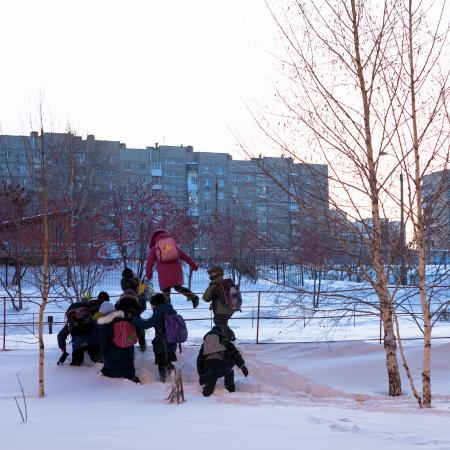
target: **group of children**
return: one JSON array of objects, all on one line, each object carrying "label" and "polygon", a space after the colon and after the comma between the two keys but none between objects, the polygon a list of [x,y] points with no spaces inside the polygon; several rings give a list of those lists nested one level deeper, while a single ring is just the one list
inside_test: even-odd
[{"label": "group of children", "polygon": [[[181,250],[173,238],[165,230],[156,230],[150,240],[150,250],[146,268],[147,280],[151,280],[155,263],[160,288],[162,292],[151,295],[149,300],[153,313],[149,319],[141,319],[140,314],[145,311],[148,292],[129,268],[123,269],[121,284],[123,293],[114,306],[110,301],[109,295],[105,292],[100,292],[97,299],[85,299],[70,306],[66,313],[66,324],[58,334],[58,344],[63,354],[57,364],[62,364],[68,356],[66,349],[67,336],[72,335],[72,358],[71,365],[80,366],[83,362],[85,352],[93,362],[103,362],[102,374],[114,378],[126,378],[138,383],[134,365],[134,345],[138,342],[141,351],[146,351],[145,330],[154,327],[155,333],[152,346],[161,381],[165,382],[175,370],[173,362],[177,360],[176,354],[177,344],[168,341],[166,334],[166,317],[177,314],[170,301],[170,292],[172,288],[192,301],[194,309],[199,305],[199,297],[183,285],[182,260],[191,266],[192,271],[198,269],[196,263]],[[234,312],[240,308],[240,295],[224,276],[223,268],[214,265],[208,272],[211,281],[203,296],[204,301],[211,303],[210,308],[213,312],[214,327],[205,335],[197,359],[197,369],[204,396],[212,395],[218,378],[223,377],[225,388],[230,392],[234,392],[235,388],[233,366],[239,367],[244,375],[248,377],[248,370],[240,353],[233,343],[236,338],[228,323]]]}]

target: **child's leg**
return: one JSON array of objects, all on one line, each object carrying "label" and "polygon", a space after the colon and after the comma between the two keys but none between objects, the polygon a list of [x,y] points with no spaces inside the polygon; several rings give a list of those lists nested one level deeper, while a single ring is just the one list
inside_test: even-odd
[{"label": "child's leg", "polygon": [[206,397],[210,396],[214,391],[217,380],[217,378],[213,377],[208,377],[207,379],[206,377],[206,382],[203,388],[203,395]]},{"label": "child's leg", "polygon": [[169,287],[164,289],[163,288],[162,292],[166,297],[166,302],[169,303],[170,303],[170,297],[171,287]]},{"label": "child's leg", "polygon": [[224,384],[226,389],[230,392],[235,392],[234,374],[234,370],[232,369],[224,378]]},{"label": "child's leg", "polygon": [[189,300],[192,301],[194,309],[198,306],[199,302],[199,297],[186,287],[179,285],[178,285],[173,288],[178,292],[181,293]]},{"label": "child's leg", "polygon": [[70,364],[70,365],[74,366],[78,366],[82,364],[84,360],[84,349],[80,349],[82,350],[76,350],[72,352],[72,360]]}]

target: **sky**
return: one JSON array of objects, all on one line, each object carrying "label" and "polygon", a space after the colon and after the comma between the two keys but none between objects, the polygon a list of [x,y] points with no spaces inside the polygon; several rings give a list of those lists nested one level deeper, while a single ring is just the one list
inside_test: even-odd
[{"label": "sky", "polygon": [[68,126],[79,135],[94,134],[99,139],[121,140],[129,147],[144,147],[156,143],[171,145],[193,145],[195,150],[237,153],[236,135],[249,139],[257,135],[249,109],[256,113],[274,95],[271,79],[276,61],[271,53],[277,38],[273,23],[263,0],[130,0],[126,1],[100,0],[59,1],[55,0],[16,0],[2,3],[0,34],[3,66],[0,87],[0,124],[2,134],[28,134],[36,119],[41,98],[47,127],[55,131],[65,131]]}]

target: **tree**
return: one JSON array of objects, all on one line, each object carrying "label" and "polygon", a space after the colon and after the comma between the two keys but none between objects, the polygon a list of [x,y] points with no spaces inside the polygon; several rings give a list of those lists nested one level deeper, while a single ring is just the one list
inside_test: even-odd
[{"label": "tree", "polygon": [[[445,37],[436,32],[428,36],[421,29],[425,15],[409,1],[392,0],[367,2],[325,0],[319,4],[313,1],[292,2],[289,8],[278,11],[268,6],[285,44],[286,56],[283,60],[288,80],[276,90],[283,110],[280,121],[283,128],[279,131],[260,122],[261,128],[283,151],[297,161],[305,161],[305,154],[297,150],[299,135],[304,148],[312,148],[330,168],[329,180],[333,193],[332,203],[336,210],[344,210],[353,221],[338,223],[348,227],[339,244],[352,261],[358,255],[367,258],[367,269],[357,275],[374,288],[384,329],[384,341],[390,396],[401,395],[401,383],[396,352],[397,342],[393,320],[397,290],[389,290],[391,264],[395,254],[405,257],[404,235],[407,224],[401,221],[401,249],[386,235],[384,222],[394,208],[403,211],[403,193],[398,195],[399,172],[407,173],[410,206],[406,212],[406,221],[412,223],[415,235],[414,242],[419,253],[419,273],[423,273],[420,290],[423,306],[426,289],[424,276],[426,256],[420,241],[424,237],[421,192],[422,178],[425,172],[448,161],[448,148],[444,144],[448,131],[448,112],[444,109],[448,98],[447,73],[439,77],[439,70],[433,72],[442,60]],[[423,131],[436,138],[420,161],[419,142],[427,146],[429,141],[417,131],[415,99],[417,89],[422,93],[421,112],[428,111],[423,120]],[[429,311],[422,307],[426,332],[429,337]],[[394,165],[386,164],[387,153],[396,156]],[[330,214],[325,212],[321,221],[333,223]],[[434,89],[426,89],[426,77],[435,84]],[[428,369],[424,369],[424,380],[428,383]],[[418,61],[429,66],[418,68]],[[423,42],[427,42],[428,49],[424,51]],[[288,130],[294,137],[288,135],[282,130]],[[427,337],[425,346],[431,345]]]}]

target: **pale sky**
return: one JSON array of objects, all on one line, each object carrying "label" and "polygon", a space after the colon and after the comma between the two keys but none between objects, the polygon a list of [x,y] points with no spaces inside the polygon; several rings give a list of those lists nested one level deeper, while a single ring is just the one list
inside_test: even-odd
[{"label": "pale sky", "polygon": [[237,143],[230,130],[247,138],[257,135],[246,104],[256,111],[274,95],[271,83],[277,63],[270,54],[278,38],[263,0],[76,0],[11,0],[2,2],[0,33],[2,45],[2,67],[0,89],[0,124],[2,134],[29,134],[30,114],[36,116],[40,96],[43,97],[46,118],[51,119],[53,131],[65,131],[67,122],[81,136],[91,132],[99,139],[121,140],[129,147],[142,147],[156,143],[171,145],[193,145],[197,151],[221,151],[235,153]]}]

